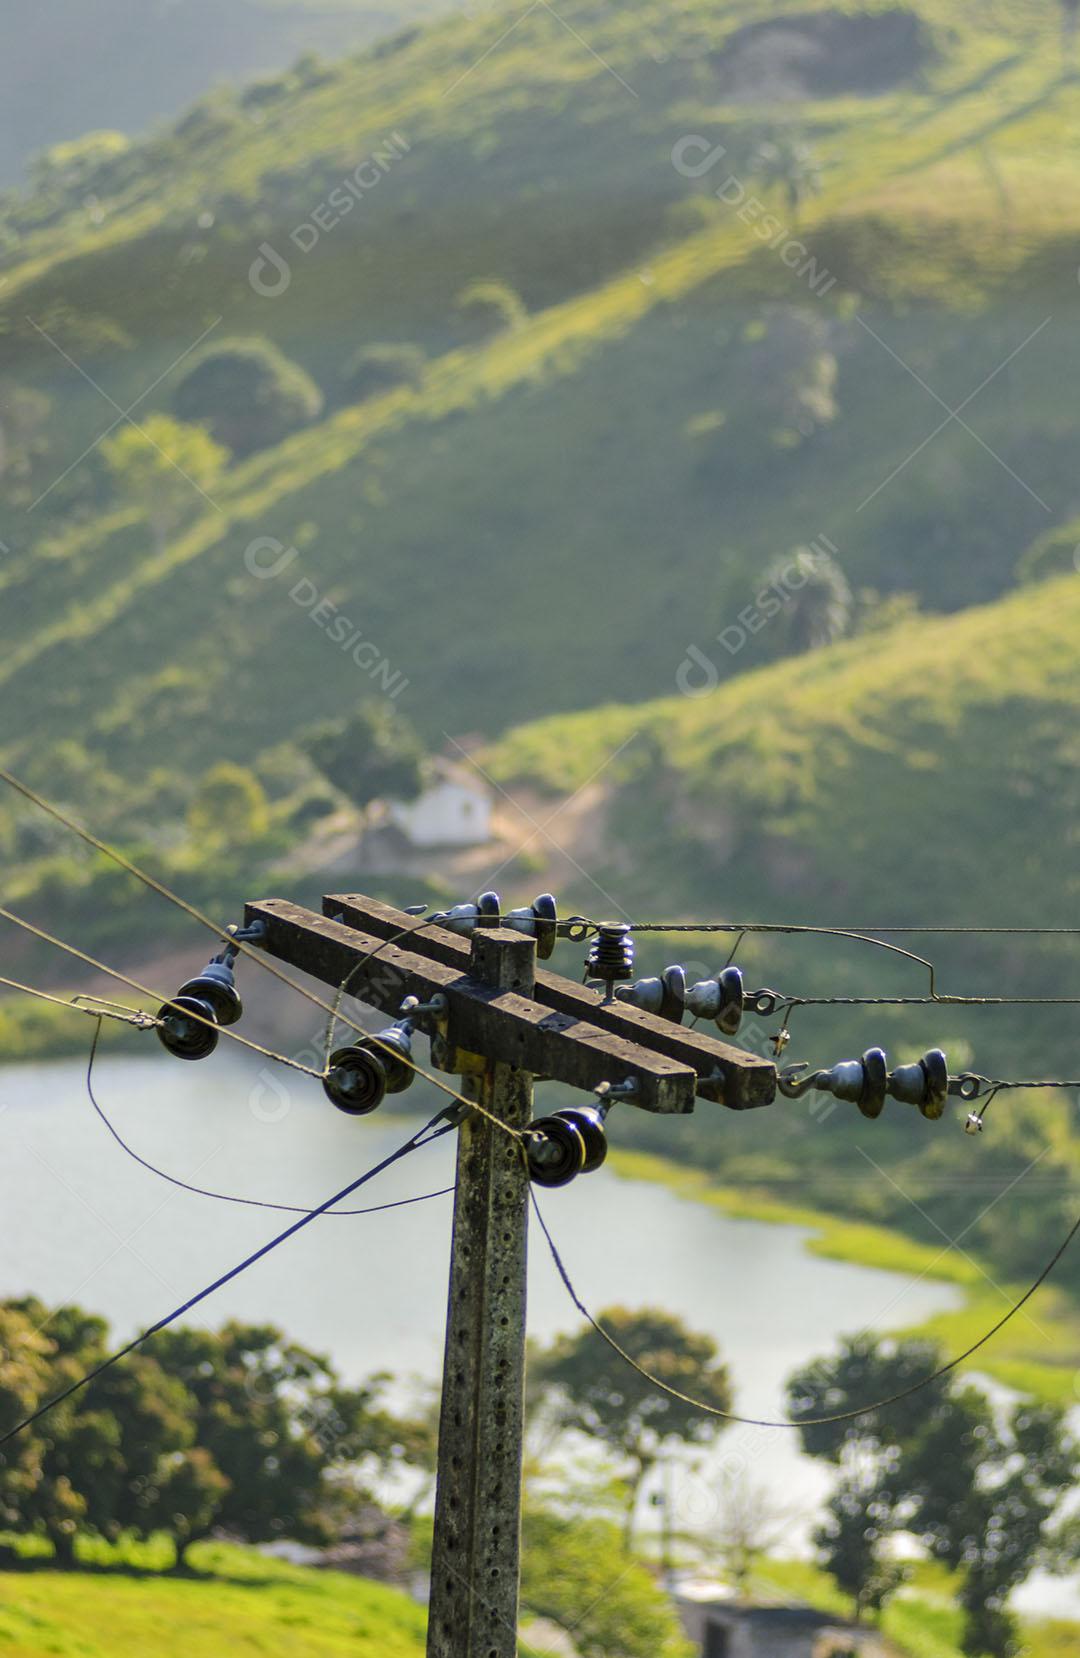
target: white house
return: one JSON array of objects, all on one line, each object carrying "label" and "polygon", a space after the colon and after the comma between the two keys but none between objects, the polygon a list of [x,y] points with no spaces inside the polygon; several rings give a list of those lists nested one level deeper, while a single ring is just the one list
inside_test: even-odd
[{"label": "white house", "polygon": [[431,778],[421,795],[412,802],[388,802],[387,818],[417,850],[481,846],[492,839],[492,797],[481,778],[467,768],[439,759],[434,762]]}]

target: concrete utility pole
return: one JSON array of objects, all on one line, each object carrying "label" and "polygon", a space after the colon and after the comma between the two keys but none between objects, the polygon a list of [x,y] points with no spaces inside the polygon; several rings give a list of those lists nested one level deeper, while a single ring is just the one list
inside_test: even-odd
[{"label": "concrete utility pole", "polygon": [[[439,1007],[432,1029],[432,1066],[464,1077],[462,1092],[512,1129],[523,1130],[533,1118],[533,1078],[552,1079],[586,1091],[622,1085],[629,1104],[660,1114],[692,1112],[696,1096],[740,1110],[768,1104],[775,1095],[775,1066],[696,1030],[689,1030],[535,967],[536,940],[515,929],[479,926],[468,942],[433,923],[419,931],[416,918],[358,894],[324,899],[325,917],[279,900],[247,905],[244,924],[263,923],[259,944],[275,957],[396,1017],[408,996]],[[464,1116],[460,1134],[441,1415],[428,1644],[428,1658],[515,1658],[517,1651],[529,1175],[522,1144],[478,1111]]]}]

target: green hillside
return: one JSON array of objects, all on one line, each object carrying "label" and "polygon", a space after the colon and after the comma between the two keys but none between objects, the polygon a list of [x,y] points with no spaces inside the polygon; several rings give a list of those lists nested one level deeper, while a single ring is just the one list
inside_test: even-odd
[{"label": "green hillside", "polygon": [[[483,757],[493,776],[512,793],[527,784],[561,801],[592,779],[590,814],[573,846],[592,880],[578,880],[571,898],[602,918],[617,904],[637,920],[700,918],[821,923],[865,929],[923,923],[946,927],[1068,927],[1080,888],[1074,852],[1080,804],[1078,770],[1080,583],[1073,574],[952,617],[920,618],[742,676],[706,697],[680,697],[544,720],[513,731]],[[1038,1067],[1030,1074],[1078,1074],[1070,1009],[916,1009],[807,1009],[797,1020],[855,1036],[867,1026],[936,1038],[961,1033],[984,1067]],[[936,988],[941,994],[1059,996],[1078,995],[1075,939],[913,936],[896,941],[941,963]],[[740,946],[750,972],[792,994],[870,994],[927,995],[927,968],[854,942],[751,937]],[[730,940],[689,939],[680,948],[726,953]]]},{"label": "green hillside", "polygon": [[[610,6],[582,0],[561,11],[489,12],[435,25],[332,68],[308,67],[243,95],[217,94],[150,140],[65,174],[4,214],[4,374],[52,397],[47,455],[1,521],[0,680],[8,761],[42,763],[62,737],[133,779],[163,753],[186,771],[260,749],[370,693],[373,681],[311,621],[316,600],[330,600],[372,642],[424,733],[497,729],[542,711],[667,693],[689,642],[716,634],[752,601],[765,569],[797,543],[827,534],[868,615],[877,595],[904,594],[934,612],[1005,592],[1026,545],[1076,514],[1072,413],[1080,208],[1067,183],[1080,132],[1080,85],[1062,72],[1057,5],[926,0],[920,7],[807,8],[795,15],[756,3]],[[220,337],[266,333],[316,377],[328,400],[323,420],[228,470],[209,503],[195,494],[161,551],[139,513],[111,496],[95,441],[117,414],[81,369],[121,408],[167,409],[177,359],[209,328]],[[694,133],[725,142],[733,174],[766,198],[787,238],[777,252],[716,196],[729,162],[696,179],[675,170],[672,147]],[[379,341],[412,341],[428,355],[421,383],[350,403],[340,369],[352,350]],[[754,159],[778,123],[798,125],[820,166],[822,191],[791,212]],[[526,308],[516,325],[481,334],[455,300],[477,278],[508,283]],[[289,236],[373,155],[361,200],[304,253]],[[833,69],[772,92],[793,29],[800,52],[823,30]],[[252,541],[297,548],[293,577],[260,581],[243,558]],[[265,244],[289,259],[289,283],[276,299],[254,292],[248,274]],[[831,281],[820,294],[781,257],[796,235]],[[954,409],[992,375],[959,424],[888,352],[893,350]],[[742,669],[778,649],[766,631],[721,670]],[[782,18],[763,70],[756,27]],[[288,597],[301,575],[307,606]]]},{"label": "green hillside", "polygon": [[[920,620],[751,673],[700,699],[681,697],[541,721],[512,732],[483,758],[511,796],[525,788],[538,823],[587,782],[588,811],[552,825],[580,872],[562,898],[601,919],[766,921],[869,929],[925,923],[935,926],[1068,927],[1076,920],[1080,584],[1075,573],[954,617]],[[960,1133],[959,1104],[937,1125],[895,1104],[874,1124],[815,1096],[756,1113],[699,1112],[677,1125],[634,1116],[619,1126],[619,1138],[706,1171],[743,1196],[757,1187],[846,1216],[899,1226],[939,1254],[958,1235],[1018,1293],[1075,1221],[1080,1145],[1073,1092],[1001,1094],[977,1142]],[[899,1062],[941,1044],[953,1068],[1018,1079],[1080,1078],[1075,1007],[916,1007],[797,1007],[785,1060],[826,1066],[880,1044]],[[796,996],[926,996],[927,968],[849,939],[673,934],[640,941],[642,969],[681,960],[695,977],[717,971],[735,944],[749,983]],[[1080,949],[1076,938],[915,935],[893,940],[935,963],[940,995],[1052,997],[1080,996]],[[1044,1335],[1015,1325],[1010,1360],[1058,1365],[1061,1388],[1069,1398],[1080,1351],[1080,1320],[1055,1354]],[[1062,1314],[1080,1286],[1080,1257],[1067,1256],[1043,1296]],[[1005,1308],[996,1288],[949,1341],[973,1340]],[[764,1053],[781,1020],[746,1017],[738,1040]],[[998,1205],[989,1200],[1015,1178],[1016,1186]]]},{"label": "green hillside", "polygon": [[336,54],[370,42],[410,17],[433,9],[419,0],[224,0],[180,0],[167,6],[148,6],[141,0],[96,0],[91,8],[77,0],[36,0],[19,8],[18,27],[9,31],[0,65],[0,185],[16,184],[28,159],[46,147],[80,138],[87,131],[102,129],[138,132],[180,112],[189,102],[218,83],[276,71],[305,53]]},{"label": "green hillside", "polygon": [[47,1652],[69,1658],[133,1658],[151,1651],[162,1656],[181,1651],[189,1658],[218,1658],[224,1652],[289,1654],[289,1658],[422,1658],[426,1621],[425,1612],[402,1593],[365,1580],[284,1566],[248,1550],[206,1545],[199,1554],[197,1573],[185,1579],[114,1570],[92,1575],[39,1570],[4,1574],[0,1591],[0,1649],[7,1658],[36,1658]]}]

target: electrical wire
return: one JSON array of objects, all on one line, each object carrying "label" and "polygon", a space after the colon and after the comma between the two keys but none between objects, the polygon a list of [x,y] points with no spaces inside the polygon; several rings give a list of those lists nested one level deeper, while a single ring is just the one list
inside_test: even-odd
[{"label": "electrical wire", "polygon": [[896,935],[913,934],[935,935],[1006,936],[1080,936],[1080,927],[916,925],[832,928],[809,925],[780,923],[688,922],[651,923],[629,923],[632,931],[677,933],[748,932],[790,934],[813,933],[878,942],[876,935],[883,933]]},{"label": "electrical wire", "polygon": [[456,1113],[451,1121],[445,1121],[449,1114],[444,1109],[399,1148],[315,1209],[311,1210],[226,1272],[88,1371],[58,1394],[30,1413],[0,1437],[0,1449],[23,1431],[137,1349],[148,1339],[173,1323],[314,1221],[332,1210],[354,1192],[409,1154],[436,1140],[456,1127]]},{"label": "electrical wire", "polygon": [[[164,1005],[170,1004],[171,998],[164,996],[136,980],[50,933],[0,904],[0,916],[36,938],[53,946],[143,995]],[[322,1074],[303,1064],[253,1041],[228,1027],[219,1026],[216,1021],[185,1009],[186,1015],[234,1040],[263,1057],[297,1070],[316,1079],[321,1079]]]},{"label": "electrical wire", "polygon": [[[100,1033],[100,1022],[93,1038],[87,1069],[86,1084],[89,1100],[96,1114],[117,1145],[132,1159],[147,1171],[180,1189],[195,1195],[231,1204],[311,1216],[315,1212],[306,1207],[218,1192],[200,1187],[172,1174],[152,1163],[133,1148],[122,1136],[101,1105],[94,1091],[93,1072]],[[438,1190],[384,1204],[356,1209],[328,1211],[328,1218],[344,1218],[382,1212],[413,1205],[450,1194],[456,1189],[452,1185]]]},{"label": "electrical wire", "polygon": [[[230,936],[208,916],[174,892],[13,775],[9,770],[0,766],[0,779],[52,818],[207,929],[219,940]],[[340,1011],[340,995],[337,1009],[280,969],[261,951],[232,936],[229,944],[318,1007],[379,1047],[388,1047]],[[394,1057],[455,1100],[468,1105],[512,1137],[518,1139],[520,1133],[476,1101],[471,1100],[395,1049]],[[17,922],[44,938],[149,996],[154,994],[112,969],[105,968],[84,954],[21,921]],[[320,1078],[319,1073],[261,1047],[226,1027],[218,1027],[215,1022],[213,1026],[271,1059]],[[402,933],[422,930],[432,922],[422,919]],[[186,1016],[204,1024],[212,1023],[191,1010],[185,1010]],[[366,962],[392,941],[387,940],[365,958]],[[17,921],[11,913],[0,908],[0,914]],[[353,970],[354,974],[363,965],[362,961]],[[162,1004],[171,1000],[162,996]]]},{"label": "electrical wire", "polygon": [[0,985],[60,1007],[102,1019],[109,1019],[133,1025],[137,1028],[148,1029],[156,1028],[160,1022],[157,1018],[138,1009],[127,1009],[118,1003],[111,1003],[95,997],[84,995],[71,998],[64,998],[0,975]]},{"label": "electrical wire", "polygon": [[[456,1102],[476,1111],[516,1141],[523,1132],[514,1128],[477,1101],[471,1099],[403,1054],[396,1048],[392,1049],[377,1036],[366,1032],[363,1027],[320,998],[316,997],[302,986],[294,986],[306,997],[332,1016],[338,1017],[370,1044],[393,1053],[394,1057]],[[171,1006],[173,999],[166,997],[22,918],[6,907],[0,905],[0,916],[31,934],[144,995]],[[324,1079],[326,1074],[243,1036],[230,1027],[220,1025],[214,1020],[185,1008],[185,1015],[266,1058],[320,1081]],[[351,971],[355,973],[377,954],[377,950],[368,953]],[[262,963],[288,984],[293,984],[285,975],[278,973],[269,962]]]},{"label": "electrical wire", "polygon": [[534,1186],[529,1186],[532,1204],[558,1273],[571,1300],[580,1314],[613,1351],[650,1385],[679,1402],[710,1416],[734,1423],[758,1428],[795,1429],[837,1425],[882,1411],[912,1396],[951,1373],[983,1347],[1018,1314],[1050,1275],[1080,1231],[1080,1216],[1076,1221],[1041,1273],[1024,1293],[994,1325],[956,1357],[944,1363],[918,1382],[865,1406],[824,1416],[773,1420],[756,1418],[720,1409],[679,1391],[649,1372],[634,1359],[588,1309],[577,1292],[539,1206]]}]

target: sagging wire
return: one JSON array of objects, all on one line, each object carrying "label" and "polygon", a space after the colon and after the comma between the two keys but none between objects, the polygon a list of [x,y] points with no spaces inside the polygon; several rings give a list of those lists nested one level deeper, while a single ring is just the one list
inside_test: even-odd
[{"label": "sagging wire", "polygon": [[0,1437],[0,1448],[137,1349],[152,1336],[165,1329],[314,1221],[335,1209],[337,1205],[388,1168],[410,1154],[437,1140],[457,1126],[458,1112],[442,1110],[400,1147],[316,1208],[307,1212],[277,1235],[110,1355],[52,1398],[27,1415]]},{"label": "sagging wire", "polygon": [[[30,922],[0,904],[0,917],[134,990],[166,1006],[171,1005],[171,1000],[136,980]],[[478,1102],[470,1099],[396,1049],[391,1050],[380,1037],[371,1035],[360,1025],[339,1010],[336,1016],[371,1043],[387,1051],[454,1101],[478,1112],[516,1140],[521,1133]],[[274,1063],[282,1064],[318,1081],[325,1081],[326,1074],[265,1046],[186,1007],[185,1016],[226,1036]],[[308,999],[333,1016],[335,1009],[302,986],[294,986]],[[372,951],[353,970],[364,966],[378,951]],[[246,944],[233,938],[230,942],[246,950]],[[274,973],[288,984],[293,983],[285,975]],[[273,972],[272,963],[262,962]],[[159,1020],[151,1020],[150,1025],[156,1025]],[[263,959],[256,953],[255,960]]]},{"label": "sagging wire", "polygon": [[130,1009],[124,1004],[82,993],[68,999],[0,975],[0,985],[12,990],[69,1010],[86,1014],[99,1020],[107,1019],[129,1024],[139,1029],[154,1029],[161,1023],[158,1018],[140,1009]]},{"label": "sagging wire", "polygon": [[[45,942],[144,996],[163,1005],[168,1005],[171,999],[158,992],[32,923],[0,904],[0,917],[8,921],[41,941]],[[214,1022],[193,1012],[189,1016],[204,1025],[209,1025],[263,1057],[297,1070],[318,1080],[322,1074],[297,1061],[264,1046],[226,1027],[220,1027]],[[142,1015],[150,1029],[161,1021],[148,1015]]]},{"label": "sagging wire", "polygon": [[[337,1009],[291,977],[244,939],[232,937],[196,906],[188,902],[20,780],[4,767],[0,767],[0,779],[52,818],[214,934],[216,939],[228,938],[231,946],[328,1014],[333,1019],[338,1018],[356,1032],[382,1048],[387,1046],[340,1010],[340,998]],[[477,1102],[471,1100],[403,1054],[395,1057],[459,1104],[467,1104],[515,1139],[520,1133]],[[65,950],[148,996],[154,994],[117,971],[95,963],[93,959],[24,922],[0,907],[0,914]],[[322,1080],[322,1074],[248,1040],[235,1031],[225,1033],[274,1062],[278,1062]],[[187,1016],[206,1025],[210,1023],[192,1010],[184,1010]],[[408,932],[432,925],[431,921],[422,919]],[[161,997],[162,1005],[171,999]]]},{"label": "sagging wire", "polygon": [[[133,1148],[122,1136],[98,1100],[93,1085],[93,1074],[101,1030],[100,1019],[93,1038],[89,1056],[86,1079],[87,1093],[93,1109],[112,1138],[125,1154],[150,1173],[176,1187],[195,1195],[231,1204],[310,1216],[315,1212],[306,1207],[218,1192],[197,1186],[174,1175],[152,1163]],[[376,1213],[413,1205],[451,1194],[455,1189],[453,1185],[438,1190],[384,1204],[364,1208],[327,1211],[328,1218],[344,1218]]]},{"label": "sagging wire", "polygon": [[905,1400],[949,1375],[981,1349],[1023,1309],[1050,1275],[1080,1232],[1080,1216],[1035,1281],[996,1323],[962,1352],[917,1382],[884,1398],[857,1408],[818,1417],[784,1418],[773,1420],[748,1416],[720,1409],[672,1387],[639,1364],[589,1310],[578,1293],[540,1209],[535,1190],[530,1186],[532,1205],[561,1281],[577,1311],[613,1351],[649,1385],[681,1403],[712,1417],[737,1424],[766,1429],[798,1429],[836,1425],[879,1412]]}]

